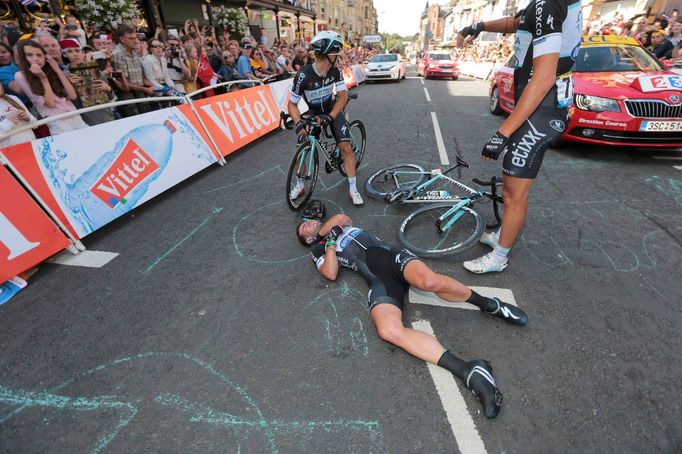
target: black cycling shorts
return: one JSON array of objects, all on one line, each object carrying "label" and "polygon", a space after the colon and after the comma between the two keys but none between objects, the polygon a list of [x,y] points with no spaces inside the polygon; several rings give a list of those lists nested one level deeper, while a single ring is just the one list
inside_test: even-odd
[{"label": "black cycling shorts", "polygon": [[[348,122],[344,111],[340,113],[330,126],[331,131],[334,138],[337,144],[341,142],[347,141],[351,141],[350,131],[350,127]],[[310,114],[319,115],[324,112],[310,112]]]},{"label": "black cycling shorts", "polygon": [[379,248],[369,248],[367,251],[367,266],[370,272],[373,276],[369,278],[370,289],[368,295],[368,303],[370,312],[375,307],[380,304],[391,304],[402,310],[404,297],[410,287],[403,277],[403,273],[406,265],[412,260],[419,259],[413,254],[406,250]]},{"label": "black cycling shorts", "polygon": [[541,166],[545,152],[549,147],[556,144],[566,128],[568,120],[568,109],[556,107],[556,88],[553,88],[532,115],[512,134],[504,151],[503,166],[503,174],[514,177],[529,179],[535,179]]}]

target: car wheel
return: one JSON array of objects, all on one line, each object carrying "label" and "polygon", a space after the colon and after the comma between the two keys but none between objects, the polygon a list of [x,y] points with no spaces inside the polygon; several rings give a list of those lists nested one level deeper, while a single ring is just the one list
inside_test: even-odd
[{"label": "car wheel", "polygon": [[454,81],[456,81],[458,78],[458,76],[453,76],[452,79]]},{"label": "car wheel", "polygon": [[497,87],[498,86],[494,86],[490,96],[490,102],[489,109],[490,107],[490,112],[495,115],[499,115],[503,112],[499,104],[499,91]]}]

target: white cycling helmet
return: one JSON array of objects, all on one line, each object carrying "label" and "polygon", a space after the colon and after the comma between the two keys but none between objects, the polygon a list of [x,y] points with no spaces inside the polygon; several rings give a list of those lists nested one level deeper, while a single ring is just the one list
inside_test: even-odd
[{"label": "white cycling helmet", "polygon": [[343,47],[343,40],[337,32],[331,31],[323,31],[315,35],[310,44],[312,50],[321,54],[328,55],[338,55]]}]

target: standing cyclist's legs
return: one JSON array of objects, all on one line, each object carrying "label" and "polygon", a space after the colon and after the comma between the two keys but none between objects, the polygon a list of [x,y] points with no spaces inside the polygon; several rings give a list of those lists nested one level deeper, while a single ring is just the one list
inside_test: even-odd
[{"label": "standing cyclist's legs", "polygon": [[332,132],[343,158],[344,166],[349,182],[349,194],[354,205],[363,205],[363,200],[357,188],[356,171],[356,162],[351,143],[350,126],[346,118],[345,112],[341,112],[331,126]]},{"label": "standing cyclist's legs", "polygon": [[555,107],[556,99],[556,90],[551,90],[537,109],[525,123],[511,135],[504,153],[503,163],[504,181],[503,185],[504,211],[499,241],[495,238],[492,242],[485,240],[486,244],[490,244],[494,247],[493,251],[475,260],[464,262],[464,267],[471,272],[478,273],[498,272],[504,270],[509,262],[507,256],[524,226],[527,214],[528,195],[541,166],[545,152],[550,145],[557,142],[565,128],[567,118],[567,109]]},{"label": "standing cyclist's legs", "polygon": [[530,190],[535,181],[534,179],[517,178],[504,175],[503,182],[504,211],[503,216],[499,239],[499,244],[503,247],[509,249],[513,246],[524,226],[526,220],[528,207],[528,198]]}]

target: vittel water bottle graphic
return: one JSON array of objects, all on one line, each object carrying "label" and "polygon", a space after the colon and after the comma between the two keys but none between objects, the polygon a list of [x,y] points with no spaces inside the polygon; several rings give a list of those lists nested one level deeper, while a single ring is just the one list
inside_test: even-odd
[{"label": "vittel water bottle graphic", "polygon": [[160,176],[170,160],[173,148],[173,135],[176,131],[175,126],[167,120],[162,124],[143,125],[134,129],[117,143],[114,149],[102,155],[98,161],[71,183],[65,183],[67,179],[66,171],[59,169],[59,162],[66,156],[58,151],[56,160],[50,144],[46,141],[41,152],[43,163],[49,170],[54,186],[60,190],[62,200],[66,203],[87,234],[133,209],[145,194],[151,184]]}]

